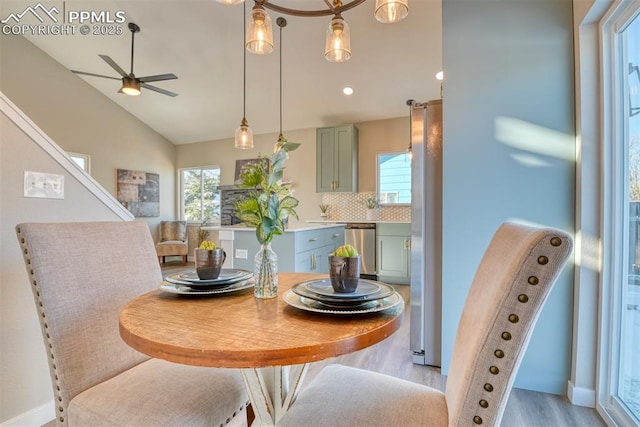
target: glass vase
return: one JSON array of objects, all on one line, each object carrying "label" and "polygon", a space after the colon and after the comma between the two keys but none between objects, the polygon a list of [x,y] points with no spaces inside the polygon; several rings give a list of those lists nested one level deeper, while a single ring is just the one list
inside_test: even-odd
[{"label": "glass vase", "polygon": [[271,244],[263,244],[255,257],[254,270],[254,279],[255,283],[254,288],[254,294],[256,298],[267,299],[277,297],[278,284],[277,265],[277,255],[271,248]]}]

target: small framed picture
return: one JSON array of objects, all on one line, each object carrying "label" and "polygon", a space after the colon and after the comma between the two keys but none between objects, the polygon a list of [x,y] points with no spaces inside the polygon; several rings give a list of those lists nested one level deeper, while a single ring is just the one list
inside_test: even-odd
[{"label": "small framed picture", "polygon": [[240,181],[240,177],[242,172],[247,166],[255,164],[259,164],[261,162],[265,162],[267,165],[267,173],[269,170],[269,159],[265,158],[253,158],[251,159],[246,159],[236,160],[235,169],[234,183],[239,185]]}]

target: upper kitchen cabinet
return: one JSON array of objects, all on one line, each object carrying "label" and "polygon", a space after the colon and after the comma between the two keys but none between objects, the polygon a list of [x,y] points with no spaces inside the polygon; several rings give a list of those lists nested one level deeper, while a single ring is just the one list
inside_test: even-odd
[{"label": "upper kitchen cabinet", "polygon": [[336,127],[322,128],[317,129],[317,177],[316,184],[317,192],[357,192],[358,162],[358,130],[353,124]]}]

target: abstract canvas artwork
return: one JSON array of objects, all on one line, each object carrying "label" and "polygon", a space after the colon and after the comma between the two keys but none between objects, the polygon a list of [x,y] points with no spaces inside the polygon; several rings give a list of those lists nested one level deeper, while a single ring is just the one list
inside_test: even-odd
[{"label": "abstract canvas artwork", "polygon": [[136,217],[155,217],[159,216],[159,174],[146,172],[117,169],[117,195],[118,201],[132,213]]}]

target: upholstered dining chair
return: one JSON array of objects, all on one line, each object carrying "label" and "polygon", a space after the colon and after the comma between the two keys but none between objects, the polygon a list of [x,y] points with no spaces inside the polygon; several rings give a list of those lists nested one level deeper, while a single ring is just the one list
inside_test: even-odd
[{"label": "upholstered dining chair", "polygon": [[145,222],[55,223],[20,223],[16,228],[37,310],[47,353],[53,389],[57,425],[84,426],[221,426],[227,423],[243,410],[248,399],[241,374],[233,370],[187,366],[150,358],[130,348],[119,336],[119,314],[121,307],[138,295],[158,289],[162,278],[149,228]]},{"label": "upholstered dining chair", "polygon": [[187,237],[187,221],[161,221],[159,228],[159,239],[156,245],[156,252],[159,260],[164,264],[166,256],[182,256],[182,265],[185,265],[187,261],[188,248]]},{"label": "upholstered dining chair", "polygon": [[572,248],[572,238],[562,231],[507,222],[498,229],[485,252],[470,288],[458,326],[445,392],[382,374],[339,365],[329,365],[302,391],[288,413],[281,420],[280,426],[456,426],[476,425],[495,426],[500,424],[512,385],[534,327],[543,305]]}]

